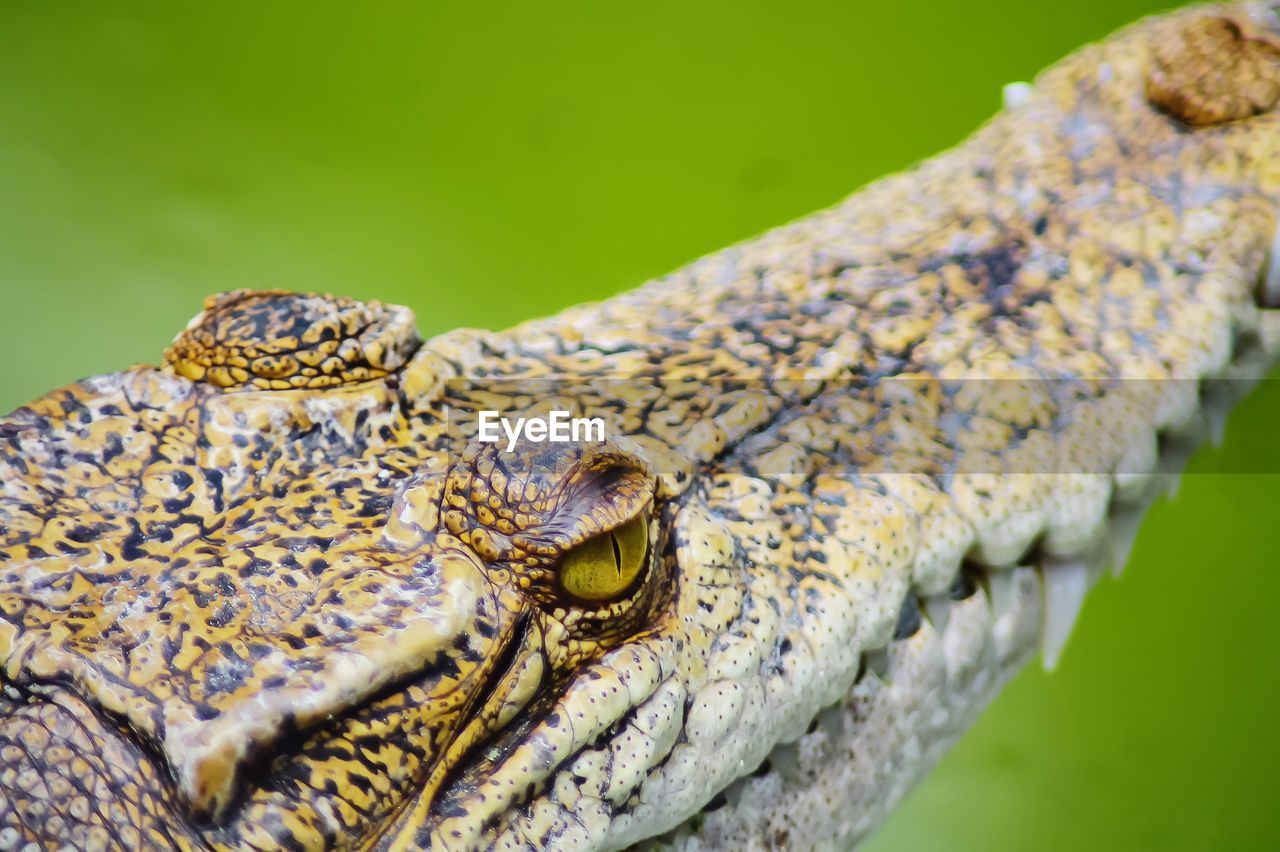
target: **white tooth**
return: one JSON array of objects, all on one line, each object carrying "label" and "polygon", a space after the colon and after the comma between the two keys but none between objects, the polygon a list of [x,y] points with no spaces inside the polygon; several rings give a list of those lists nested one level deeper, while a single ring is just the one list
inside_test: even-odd
[{"label": "white tooth", "polygon": [[1064,561],[1048,561],[1042,570],[1044,587],[1045,610],[1042,628],[1042,663],[1046,672],[1055,669],[1076,620],[1089,585],[1089,565],[1083,561]]},{"label": "white tooth", "polygon": [[1273,308],[1280,307],[1280,222],[1278,222],[1272,241],[1268,255],[1267,267],[1260,294],[1260,300],[1263,308]]},{"label": "white tooth", "polygon": [[991,610],[994,621],[1009,610],[1013,597],[1013,570],[998,570],[991,572],[988,576],[988,583]]},{"label": "white tooth", "polygon": [[1129,560],[1144,513],[1139,510],[1118,511],[1111,516],[1107,537],[1110,547],[1110,562],[1112,574],[1117,577],[1121,576]]},{"label": "white tooth", "polygon": [[1032,86],[1026,82],[1019,81],[1007,84],[1002,88],[1002,98],[1005,109],[1014,109],[1023,105],[1029,100],[1032,93]]},{"label": "white tooth", "polygon": [[1180,485],[1182,472],[1187,465],[1194,450],[1194,443],[1188,440],[1174,439],[1166,442],[1165,452],[1160,461],[1160,472],[1156,478],[1170,500],[1176,498]]},{"label": "white tooth", "polygon": [[924,611],[938,636],[945,632],[949,616],[949,612],[952,602],[948,594],[944,593],[924,599]]}]

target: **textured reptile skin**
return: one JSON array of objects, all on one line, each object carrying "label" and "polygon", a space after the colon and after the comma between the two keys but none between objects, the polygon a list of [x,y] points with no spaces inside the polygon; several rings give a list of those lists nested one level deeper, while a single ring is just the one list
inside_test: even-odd
[{"label": "textured reptile skin", "polygon": [[[497,333],[461,330],[421,342],[405,308],[278,292],[225,294],[211,300],[156,367],[138,367],[57,390],[0,420],[0,845],[87,848],[619,848],[650,838],[683,848],[850,845],[865,836],[1049,633],[1061,634],[1061,602],[1117,557],[1172,454],[1221,388],[1262,374],[1280,340],[1270,263],[1280,171],[1280,19],[1264,4],[1196,9],[1145,22],[1063,60],[965,144],[815,215],[719,253],[620,297]],[[607,440],[503,446],[477,440],[479,411],[518,416],[558,409],[605,421]],[[635,523],[648,537],[637,575],[604,596],[581,594],[566,569],[613,540]]]}]

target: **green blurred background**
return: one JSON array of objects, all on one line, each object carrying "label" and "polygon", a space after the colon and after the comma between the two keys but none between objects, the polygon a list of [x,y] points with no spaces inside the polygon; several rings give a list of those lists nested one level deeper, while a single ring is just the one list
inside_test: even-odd
[{"label": "green blurred background", "polygon": [[[833,202],[862,183],[955,143],[997,108],[1000,88],[1158,5],[1140,0],[869,3],[847,2],[474,5],[261,3],[11,3],[0,4],[0,410],[9,410],[57,384],[157,357],[210,291],[246,286],[324,290],[409,304],[427,335],[464,324],[497,328],[583,300],[604,297],[714,249]],[[1253,396],[1231,419],[1224,449],[1199,454],[1178,498],[1153,509],[1123,580],[1105,581],[1088,604],[1059,672],[1026,671],[869,845],[872,850],[1280,849],[1275,777],[1280,748],[1280,653],[1275,638],[1280,538],[1273,534],[1280,476],[1212,473],[1249,470],[1274,437],[1280,393]]]}]

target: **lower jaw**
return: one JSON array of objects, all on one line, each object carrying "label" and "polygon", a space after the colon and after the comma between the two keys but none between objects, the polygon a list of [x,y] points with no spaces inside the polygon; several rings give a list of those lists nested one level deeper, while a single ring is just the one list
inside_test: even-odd
[{"label": "lower jaw", "polygon": [[948,602],[945,618],[924,619],[915,634],[864,655],[861,673],[848,696],[820,711],[800,739],[776,747],[753,773],[734,782],[703,811],[667,835],[642,844],[642,848],[729,850],[767,846],[774,848],[849,848],[864,839],[972,723],[1005,683],[1034,655],[1043,621],[1043,580],[1039,568],[1022,567],[998,572],[994,594],[983,576],[971,596]]},{"label": "lower jaw", "polygon": [[732,783],[702,811],[668,833],[639,844],[643,849],[728,850],[747,848],[852,848],[869,836],[908,791],[922,780],[1012,677],[1041,650],[1045,668],[1055,667],[1088,591],[1108,568],[1118,575],[1125,565],[1142,516],[1159,495],[1175,493],[1183,465],[1204,438],[1216,438],[1226,410],[1244,388],[1243,383],[1227,382],[1230,393],[1203,397],[1196,425],[1161,434],[1158,465],[1128,499],[1112,501],[1103,537],[1082,553],[1059,557],[1033,549],[1011,568],[964,563],[950,591],[914,600],[919,626],[882,648],[863,653],[859,676],[846,696],[819,711],[803,736],[773,748],[756,770]]}]

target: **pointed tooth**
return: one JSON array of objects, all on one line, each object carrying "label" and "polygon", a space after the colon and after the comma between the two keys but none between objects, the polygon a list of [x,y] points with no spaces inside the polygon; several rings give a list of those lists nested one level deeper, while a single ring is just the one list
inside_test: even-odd
[{"label": "pointed tooth", "polygon": [[1113,576],[1120,577],[1126,567],[1134,546],[1144,512],[1138,510],[1119,511],[1112,515],[1107,535],[1108,543],[1110,547],[1110,565]]},{"label": "pointed tooth", "polygon": [[948,594],[944,594],[932,596],[924,600],[924,610],[936,633],[940,635],[945,632],[952,601]]},{"label": "pointed tooth", "polygon": [[736,807],[740,802],[749,779],[745,777],[740,777],[728,786],[722,791],[730,806]]},{"label": "pointed tooth", "polygon": [[1056,668],[1063,648],[1072,630],[1089,586],[1089,564],[1081,560],[1056,560],[1045,563],[1042,571],[1044,588],[1045,608],[1042,630],[1042,660],[1044,669],[1049,672]]},{"label": "pointed tooth", "polygon": [[987,583],[993,620],[997,620],[1003,614],[1008,611],[1013,599],[1013,570],[998,570],[990,572]]},{"label": "pointed tooth", "polygon": [[1174,438],[1168,441],[1162,449],[1159,467],[1159,473],[1155,475],[1159,486],[1170,500],[1175,499],[1179,490],[1182,473],[1189,461],[1194,449],[1194,445],[1191,441]]},{"label": "pointed tooth", "polygon": [[1029,100],[1032,93],[1032,87],[1028,82],[1019,81],[1006,84],[1002,89],[1002,101],[1005,109],[1014,109],[1023,105]]}]

